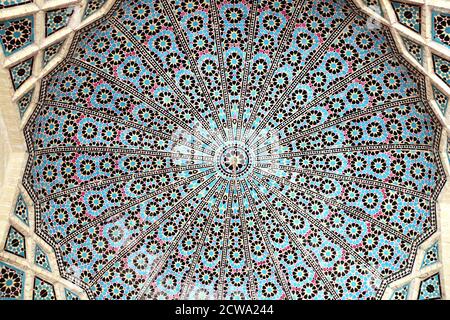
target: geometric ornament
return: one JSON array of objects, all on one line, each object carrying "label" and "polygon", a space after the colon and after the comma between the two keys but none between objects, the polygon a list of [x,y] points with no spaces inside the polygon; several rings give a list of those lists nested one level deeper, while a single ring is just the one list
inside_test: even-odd
[{"label": "geometric ornament", "polygon": [[13,83],[14,89],[16,90],[32,75],[33,59],[34,58],[29,58],[29,59],[18,64],[11,68],[10,69],[10,73],[11,79]]},{"label": "geometric ornament", "polygon": [[419,292],[418,300],[425,300],[440,299],[441,297],[440,280],[439,273],[438,273],[434,275],[433,275],[426,279],[421,282]]},{"label": "geometric ornament", "polygon": [[0,300],[23,300],[24,289],[25,273],[22,271],[14,267],[0,261]]},{"label": "geometric ornament", "polygon": [[16,255],[23,258],[26,258],[26,250],[25,237],[18,231],[14,228],[15,227],[10,226],[4,249],[8,252]]},{"label": "geometric ornament", "polygon": [[418,33],[422,32],[421,31],[421,6],[414,5],[407,3],[392,1],[391,3],[394,10],[396,14],[398,21],[403,25]]}]

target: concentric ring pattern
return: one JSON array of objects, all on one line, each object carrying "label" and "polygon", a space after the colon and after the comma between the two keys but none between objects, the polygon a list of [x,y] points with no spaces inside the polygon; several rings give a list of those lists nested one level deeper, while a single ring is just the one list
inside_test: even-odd
[{"label": "concentric ring pattern", "polygon": [[198,298],[217,299],[380,299],[388,283],[410,273],[418,245],[436,230],[435,201],[445,179],[438,151],[441,128],[427,103],[423,77],[402,60],[388,31],[380,26],[376,30],[349,0],[221,1],[119,0],[106,17],[78,33],[64,63],[43,80],[40,102],[25,130],[30,155],[24,182],[35,203],[37,233],[55,248],[62,276],[83,287],[92,299]]}]

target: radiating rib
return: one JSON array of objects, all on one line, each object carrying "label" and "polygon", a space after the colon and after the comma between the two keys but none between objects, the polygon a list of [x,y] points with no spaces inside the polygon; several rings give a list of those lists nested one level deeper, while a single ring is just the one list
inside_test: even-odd
[{"label": "radiating rib", "polygon": [[332,285],[324,273],[321,267],[316,260],[318,259],[314,255],[310,253],[308,249],[304,247],[298,239],[298,236],[291,230],[289,226],[283,218],[268,200],[266,196],[259,191],[257,187],[250,180],[249,184],[250,183],[255,191],[274,215],[279,224],[283,226],[284,231],[288,234],[291,240],[295,243],[296,247],[301,251],[302,257],[314,270],[322,281],[324,282],[325,286],[334,299],[339,299],[339,295],[334,289]]},{"label": "radiating rib", "polygon": [[33,152],[33,155],[39,155],[57,153],[76,153],[83,152],[102,153],[106,152],[122,154],[134,154],[154,156],[159,156],[172,157],[173,159],[177,159],[198,160],[207,162],[211,162],[214,158],[210,156],[200,156],[189,154],[182,154],[179,152],[165,151],[143,150],[136,148],[112,147],[82,146],[70,147],[66,147],[62,146],[60,147],[54,147],[38,149]]},{"label": "radiating rib", "polygon": [[[133,43],[134,47],[136,47],[138,51],[147,62],[151,66],[157,71],[158,75],[162,77],[169,85],[173,91],[190,109],[199,122],[201,122],[204,128],[209,128],[209,130],[212,130],[208,123],[198,111],[198,110],[186,97],[178,86],[167,74],[149,53],[147,48],[140,43],[115,17],[110,19],[112,26],[124,34],[127,39]],[[212,134],[209,138],[213,139],[216,137]],[[220,143],[220,141],[214,140],[216,143]]]},{"label": "radiating rib", "polygon": [[[253,301],[257,298],[255,286],[255,280],[253,272],[253,265],[250,252],[248,235],[247,228],[247,224],[245,214],[243,210],[239,210],[242,231],[243,229],[242,235],[244,246],[244,251],[246,264],[247,274],[249,279],[250,291],[250,296]],[[244,208],[243,199],[243,190],[241,185],[239,182],[238,199],[239,209]]]},{"label": "radiating rib", "polygon": [[345,147],[337,147],[321,149],[313,149],[302,151],[281,153],[268,156],[260,156],[259,159],[262,160],[266,160],[286,158],[293,158],[301,156],[310,155],[332,154],[337,153],[342,153],[358,151],[377,151],[396,150],[419,151],[435,152],[434,147],[429,145],[415,144],[380,144],[378,145],[368,145]]},{"label": "radiating rib", "polygon": [[[339,80],[339,82],[325,92],[319,95],[309,103],[303,108],[298,110],[282,123],[274,128],[274,130],[280,130],[288,125],[295,120],[300,116],[326,98],[341,90],[344,86],[348,84],[356,78],[374,67],[383,63],[394,57],[394,53],[389,53],[369,63],[362,68],[346,76]],[[294,81],[278,100],[274,105],[274,110],[277,110],[282,104],[285,100],[293,91],[298,83],[301,79],[297,77]],[[258,126],[259,128],[263,122],[265,123],[269,120],[262,120]],[[248,142],[253,146],[254,138]],[[266,116],[265,119],[269,119]]]},{"label": "radiating rib", "polygon": [[285,42],[292,34],[292,30],[295,26],[295,22],[297,21],[297,18],[304,6],[306,0],[296,0],[295,8],[294,12],[290,18],[287,25],[283,31],[283,35],[274,57],[272,60],[271,65],[266,77],[262,86],[263,89],[259,93],[257,98],[253,109],[249,119],[243,129],[243,136],[245,136],[245,132],[249,129],[256,116],[257,112],[262,101],[266,94],[266,91],[274,74],[276,70],[276,65],[275,61],[279,60],[280,56],[284,51]]},{"label": "radiating rib", "polygon": [[[286,90],[284,90],[282,96],[278,100],[271,108],[258,125],[254,132],[250,138],[248,143],[251,145],[253,141],[255,132],[258,132],[259,128],[263,128],[267,122],[269,118],[292,92],[298,84],[303,78],[314,64],[324,55],[326,50],[332,43],[345,29],[353,20],[357,14],[353,12],[345,18],[344,22],[339,25],[321,46],[317,49],[312,57],[308,59],[308,61],[302,69],[299,74],[296,75],[292,82]],[[245,128],[245,130],[252,124],[259,108],[257,103],[255,110],[257,110],[253,114],[253,120],[251,116]]]},{"label": "radiating rib", "polygon": [[420,198],[430,200],[430,195],[425,194],[412,189],[383,182],[378,181],[368,178],[362,178],[329,172],[316,170],[312,170],[302,169],[283,165],[279,165],[280,170],[281,170],[293,173],[299,173],[311,176],[329,177],[330,178],[342,181],[353,181],[369,186],[374,186],[380,188],[384,188],[392,190],[401,193],[411,194],[412,195]]},{"label": "radiating rib", "polygon": [[99,69],[92,65],[80,60],[73,58],[67,60],[76,66],[79,66],[85,69],[98,75],[112,85],[114,85],[120,88],[127,93],[137,98],[146,104],[150,107],[163,115],[168,118],[204,143],[208,145],[213,144],[217,147],[213,141],[206,140],[206,137],[201,136],[198,132],[194,130],[187,124],[179,119],[169,112],[165,110],[165,108],[161,106],[141,93],[125,84],[118,82],[116,78]]},{"label": "radiating rib", "polygon": [[76,187],[71,188],[58,192],[49,195],[38,200],[40,204],[62,196],[72,194],[81,191],[88,190],[94,187],[100,187],[117,183],[117,182],[130,181],[134,179],[139,179],[161,174],[172,172],[181,172],[185,171],[203,169],[210,168],[212,165],[190,165],[186,166],[183,166],[172,168],[159,169],[145,172],[133,173],[125,175],[115,176],[97,181],[81,184]]},{"label": "radiating rib", "polygon": [[264,243],[266,248],[270,254],[270,258],[276,271],[277,275],[285,293],[286,297],[290,300],[292,299],[292,296],[289,283],[286,278],[284,273],[280,270],[280,263],[277,257],[274,253],[272,245],[258,214],[259,210],[255,206],[254,200],[249,189],[249,180],[241,183],[246,192],[248,201],[252,210],[253,210],[257,226],[262,235]]},{"label": "radiating rib", "polygon": [[234,189],[229,185],[226,209],[225,228],[224,235],[221,253],[221,258],[219,270],[218,291],[217,295],[218,299],[222,300],[223,298],[224,284],[225,286],[224,279],[225,267],[226,262],[225,261],[228,254],[229,227],[230,227],[231,214],[230,213],[232,205],[232,195],[234,192]]},{"label": "radiating rib", "polygon": [[[348,206],[341,203],[340,202],[322,195],[314,191],[306,189],[302,187],[295,183],[283,178],[280,178],[266,171],[257,169],[261,172],[267,177],[280,183],[286,184],[291,186],[295,189],[301,190],[303,192],[308,194],[313,197],[321,200],[333,207],[339,208],[361,220],[365,221],[377,226],[382,230],[395,236],[403,241],[408,243],[412,243],[414,241],[397,230],[375,219],[365,212]],[[254,177],[257,181],[267,185],[269,185],[265,182],[256,177]],[[279,191],[269,186],[269,188],[278,194]],[[290,200],[283,195],[280,195],[286,200]]]},{"label": "radiating rib", "polygon": [[[90,286],[91,286],[97,282],[103,274],[107,271],[120,259],[128,252],[134,248],[144,240],[150,233],[154,231],[170,216],[178,210],[181,206],[187,202],[192,198],[197,195],[196,191],[202,190],[212,182],[212,181],[217,180],[215,186],[217,185],[218,181],[215,176],[213,176],[201,184],[173,206],[171,209],[166,212],[154,223],[148,229],[144,230],[135,238],[130,241],[126,246],[122,247],[118,253],[91,279]],[[174,243],[178,245],[178,241],[173,241],[170,248],[172,248]],[[192,218],[197,214],[193,214],[189,220],[192,221]],[[167,254],[170,250],[165,252]],[[211,188],[212,191],[215,188]],[[205,202],[201,205],[203,206]],[[177,235],[181,233],[180,231]],[[151,271],[156,270],[156,268]]]},{"label": "radiating rib", "polygon": [[142,288],[141,292],[138,296],[140,297],[147,292],[150,286],[153,282],[171,254],[172,252],[178,244],[182,237],[198,214],[203,208],[207,203],[206,199],[210,199],[217,190],[221,184],[220,179],[216,179],[214,186],[210,190],[203,201],[201,203],[189,217],[181,229],[177,234],[174,240],[172,240],[170,246],[166,251],[163,256],[158,261],[157,266],[153,268],[150,274],[147,278]]},{"label": "radiating rib", "polygon": [[[367,115],[385,110],[402,105],[407,105],[416,103],[420,103],[422,101],[420,97],[412,97],[410,98],[406,98],[386,103],[365,108],[361,110],[357,110],[346,115],[338,118],[334,120],[328,121],[320,125],[315,126],[309,129],[304,130],[279,140],[275,143],[282,145],[295,140],[296,139],[304,137],[311,134],[347,121],[353,120]],[[259,150],[274,145],[274,143],[264,144],[262,139],[256,141],[253,145],[260,146],[254,150]]]},{"label": "radiating rib", "polygon": [[193,58],[193,56],[188,44],[184,31],[180,27],[179,23],[174,15],[174,9],[171,4],[169,0],[161,0],[161,3],[164,10],[172,25],[176,31],[175,34],[181,38],[181,43],[183,47],[184,51],[187,55],[191,65],[194,73],[199,81],[202,90],[210,106],[213,111],[214,119],[224,140],[226,140],[226,134],[219,118],[217,110],[214,105],[210,96],[209,90],[206,88],[203,77],[201,75],[197,67],[196,61]]},{"label": "radiating rib", "polygon": [[248,80],[250,64],[253,59],[253,45],[256,28],[257,16],[258,0],[252,0],[250,24],[248,28],[249,32],[247,41],[243,74],[241,82],[241,88],[239,106],[237,124],[237,135],[236,140],[241,140],[243,117],[244,113],[245,101],[247,93]]},{"label": "radiating rib", "polygon": [[[218,211],[218,208],[223,198],[225,193],[221,194],[216,194],[216,199],[217,199],[215,203],[211,209],[208,218],[207,223],[203,230],[198,243],[196,247],[196,250],[191,261],[189,268],[189,272],[185,282],[184,287],[181,294],[181,299],[186,300],[188,297],[188,295],[193,286],[192,282],[196,267],[197,266],[201,251],[203,248],[205,241],[207,235],[211,226],[212,222]],[[216,193],[220,191],[226,191],[222,189],[222,184],[221,187]]]},{"label": "radiating rib", "polygon": [[380,273],[375,269],[366,261],[345,241],[341,237],[330,230],[320,222],[320,221],[309,215],[289,199],[277,190],[275,188],[271,188],[268,184],[255,177],[254,179],[259,183],[264,186],[265,185],[267,189],[273,191],[279,198],[283,199],[286,204],[300,214],[304,218],[308,220],[313,225],[333,239],[354,257],[358,262],[362,264],[373,274],[379,279],[383,279]]},{"label": "radiating rib", "polygon": [[[103,112],[91,109],[85,107],[69,105],[68,103],[52,101],[45,101],[45,105],[48,105],[68,110],[71,110],[83,113],[87,115],[92,115],[96,117],[116,123],[122,124],[126,126],[140,130],[143,132],[165,139],[176,142],[178,146],[179,145],[190,147],[195,150],[210,156],[215,155],[211,152],[206,152],[207,150],[203,147],[197,143],[192,144],[184,142],[182,139],[177,140],[173,139],[174,137],[165,133],[158,131],[152,129],[144,125],[141,125],[132,121],[121,119],[117,117],[107,114]],[[204,145],[206,146],[211,147],[208,145]]]},{"label": "radiating rib", "polygon": [[195,180],[206,176],[212,174],[214,170],[212,169],[206,171],[181,180],[175,183],[166,186],[161,188],[156,191],[138,198],[112,210],[109,210],[105,213],[93,220],[82,226],[73,233],[70,234],[57,243],[61,246],[71,240],[79,234],[84,232],[94,226],[121,213],[126,210],[152,198],[157,195],[172,189],[178,186],[186,184],[187,182]]},{"label": "radiating rib", "polygon": [[216,0],[210,0],[210,9],[212,13],[213,19],[213,24],[217,27],[213,29],[213,36],[216,48],[217,53],[217,57],[219,65],[219,69],[221,88],[222,94],[224,101],[225,106],[226,122],[226,129],[232,130],[231,121],[231,110],[229,97],[228,92],[228,85],[225,73],[225,68],[223,60],[224,58],[222,45],[221,40],[221,32],[219,29],[220,24],[219,21],[217,9],[218,6]]}]

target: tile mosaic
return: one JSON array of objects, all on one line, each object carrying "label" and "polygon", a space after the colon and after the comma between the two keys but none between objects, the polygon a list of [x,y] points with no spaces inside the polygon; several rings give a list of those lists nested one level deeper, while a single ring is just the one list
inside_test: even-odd
[{"label": "tile mosaic", "polygon": [[30,78],[32,74],[33,64],[33,58],[29,58],[29,59],[18,64],[11,68],[10,69],[10,75],[13,85],[14,89],[17,90],[24,82]]},{"label": "tile mosaic", "polygon": [[14,53],[23,49],[33,43],[34,39],[34,20],[33,16],[24,17],[0,22],[0,40],[4,55],[9,56]]},{"label": "tile mosaic", "polygon": [[22,300],[24,296],[24,291],[25,273],[17,268],[7,264],[0,261],[0,300]]},{"label": "tile mosaic", "polygon": [[425,300],[440,299],[441,297],[441,289],[440,278],[439,274],[436,274],[422,281],[420,285],[419,295],[418,296],[418,300]]},{"label": "tile mosaic", "polygon": [[46,49],[44,52],[43,57],[43,67],[45,67],[60,51],[65,41],[65,40],[59,42],[54,44]]},{"label": "tile mosaic", "polygon": [[56,297],[53,285],[50,283],[36,276],[34,280],[33,295],[33,300],[56,300]]},{"label": "tile mosaic", "polygon": [[4,250],[8,252],[16,255],[23,258],[26,258],[26,250],[25,237],[18,231],[12,226],[10,226],[5,244],[4,249]]},{"label": "tile mosaic", "polygon": [[414,5],[410,3],[403,2],[391,1],[392,6],[397,16],[398,21],[402,24],[416,32],[421,34],[421,7],[418,5]]},{"label": "tile mosaic", "polygon": [[423,259],[421,267],[422,268],[432,265],[439,261],[439,249],[437,241],[435,244],[433,244],[430,248],[429,247],[425,253],[424,259]]},{"label": "tile mosaic", "polygon": [[44,269],[50,272],[52,271],[51,268],[48,257],[44,250],[38,245],[36,245],[35,248],[35,255],[34,260],[35,264]]},{"label": "tile mosaic", "polygon": [[[77,33],[67,59],[44,79],[40,101],[25,131],[28,147],[33,148],[23,182],[33,200],[40,203],[36,210],[36,229],[55,250],[63,278],[73,279],[74,267],[81,286],[92,299],[129,299],[152,298],[179,299],[207,298],[280,299],[381,299],[389,277],[393,281],[411,272],[417,245],[430,236],[436,228],[435,201],[445,180],[435,139],[441,133],[428,102],[421,75],[409,66],[397,51],[385,27],[371,28],[353,4],[346,0],[269,2],[227,1],[145,1],[125,0],[115,3],[112,14]],[[396,2],[394,6],[401,22],[418,31],[420,9]],[[47,11],[47,36],[65,26],[72,10]],[[39,278],[35,279],[34,298],[55,299],[53,286]],[[16,89],[30,76],[33,62],[29,60],[13,76]],[[103,1],[90,1],[84,15],[88,16],[103,5]],[[418,47],[407,41],[408,50],[421,62],[423,58]],[[45,63],[59,50],[51,50],[43,54]],[[67,299],[76,296],[65,290]],[[395,295],[406,296],[404,288]]]},{"label": "tile mosaic", "polygon": [[[17,199],[14,211],[15,216],[17,216],[25,225],[29,226],[29,215],[27,206],[23,198],[22,194],[19,194],[17,198]],[[27,100],[31,100],[31,98],[26,98]],[[31,96],[28,94],[26,94],[26,96]],[[21,110],[21,115],[23,114]],[[21,103],[20,101],[19,104]]]},{"label": "tile mosaic", "polygon": [[69,7],[67,8],[59,9],[51,11],[46,12],[46,36],[48,36],[63,28],[68,24],[69,20],[72,15],[73,11],[73,7]]}]

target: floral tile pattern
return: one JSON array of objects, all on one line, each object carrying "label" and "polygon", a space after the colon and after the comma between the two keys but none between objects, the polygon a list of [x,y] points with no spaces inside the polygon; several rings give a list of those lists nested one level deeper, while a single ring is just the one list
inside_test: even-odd
[{"label": "floral tile pattern", "polygon": [[60,50],[64,43],[64,40],[57,43],[56,43],[49,47],[44,51],[43,60],[43,67],[45,67],[48,63],[50,61],[58,54]]},{"label": "floral tile pattern", "polygon": [[423,64],[423,50],[422,46],[409,39],[405,38],[402,38],[403,41],[407,51],[421,64]]},{"label": "floral tile pattern", "polygon": [[33,58],[31,58],[27,60],[22,62],[15,66],[10,69],[10,74],[14,89],[17,90],[24,82],[30,78],[32,74],[33,64]]},{"label": "floral tile pattern", "polygon": [[21,50],[34,42],[34,20],[33,16],[28,16],[26,17],[4,21],[0,22],[0,40],[4,55],[9,56],[14,53]]},{"label": "floral tile pattern", "polygon": [[409,28],[418,33],[421,33],[421,10],[420,6],[402,2],[391,1],[391,3],[397,16],[399,22]]},{"label": "floral tile pattern", "polygon": [[21,194],[19,194],[17,198],[17,199],[14,212],[15,216],[17,216],[25,225],[29,226],[29,215],[27,206]]},{"label": "floral tile pattern", "polygon": [[51,11],[46,12],[46,36],[48,36],[65,27],[68,23],[71,16],[73,12],[73,8],[72,7],[68,7],[68,8],[59,9]]},{"label": "floral tile pattern", "polygon": [[439,274],[436,274],[422,281],[420,285],[420,289],[419,293],[418,300],[423,300],[440,299],[441,297],[441,289],[440,278]]},{"label": "floral tile pattern", "polygon": [[46,281],[38,277],[35,277],[34,283],[33,294],[33,300],[56,300],[56,297],[53,285]]},{"label": "floral tile pattern", "polygon": [[16,255],[23,258],[26,258],[26,250],[25,237],[18,231],[12,226],[10,226],[5,244],[4,249],[8,252]]},{"label": "floral tile pattern", "polygon": [[439,261],[439,249],[437,241],[436,243],[431,246],[425,253],[425,254],[424,258],[422,262],[421,268],[432,265]]},{"label": "floral tile pattern", "polygon": [[35,248],[35,264],[46,270],[50,272],[52,271],[51,268],[47,254],[44,251],[39,245],[36,245]]},{"label": "floral tile pattern", "polygon": [[450,85],[450,61],[447,60],[437,55],[433,55],[434,69],[437,76],[441,78],[443,81],[447,83],[447,85]]},{"label": "floral tile pattern", "polygon": [[439,156],[440,125],[427,102],[424,78],[404,60],[386,28],[370,29],[367,20],[351,2],[342,0],[316,0],[277,2],[217,1],[141,1],[119,0],[107,16],[77,33],[66,60],[43,80],[41,102],[24,130],[30,155],[23,183],[37,206],[36,232],[54,247],[63,276],[83,288],[91,299],[134,299],[145,298],[188,299],[200,298],[289,299],[380,299],[389,282],[411,273],[416,246],[436,231],[435,201],[445,180]]},{"label": "floral tile pattern", "polygon": [[7,264],[0,261],[0,300],[22,300],[24,295],[24,289],[25,273],[17,268]]},{"label": "floral tile pattern", "polygon": [[450,13],[446,13],[434,11],[432,14],[433,28],[433,39],[438,42],[447,46],[450,48]]},{"label": "floral tile pattern", "polygon": [[391,300],[407,300],[409,291],[410,285],[408,284],[394,291],[391,297]]},{"label": "floral tile pattern", "polygon": [[105,4],[107,0],[88,0],[87,3],[84,14],[83,15],[83,19],[85,19],[90,16],[95,12],[101,8]]}]

